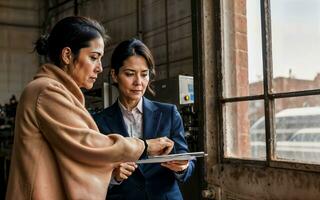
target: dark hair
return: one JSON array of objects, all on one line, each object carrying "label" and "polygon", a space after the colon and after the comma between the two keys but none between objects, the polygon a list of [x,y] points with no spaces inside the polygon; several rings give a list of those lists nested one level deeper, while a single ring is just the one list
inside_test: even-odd
[{"label": "dark hair", "polygon": [[53,28],[50,34],[43,35],[39,38],[35,44],[35,49],[39,55],[43,55],[48,56],[52,63],[58,66],[60,65],[60,57],[62,49],[66,47],[69,47],[74,55],[77,57],[81,48],[89,47],[89,41],[96,38],[102,37],[105,43],[109,36],[106,35],[104,27],[96,21],[85,17],[75,16],[70,16],[72,17],[67,17],[59,21]]},{"label": "dark hair", "polygon": [[116,74],[120,73],[119,72],[119,69],[123,66],[123,62],[128,58],[131,56],[135,56],[138,55],[144,57],[146,61],[148,66],[150,79],[147,88],[150,93],[154,95],[154,92],[151,86],[151,84],[154,80],[155,76],[155,66],[154,59],[151,52],[147,46],[141,41],[137,39],[133,38],[132,39],[126,40],[122,42],[115,48],[111,57],[111,69],[114,69]]}]

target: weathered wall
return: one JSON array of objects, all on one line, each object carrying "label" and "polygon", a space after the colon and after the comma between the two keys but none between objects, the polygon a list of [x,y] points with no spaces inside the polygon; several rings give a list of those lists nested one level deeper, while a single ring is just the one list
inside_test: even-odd
[{"label": "weathered wall", "polygon": [[33,47],[33,42],[38,38],[39,32],[39,4],[38,0],[30,0],[26,1],[22,0],[1,0],[0,3],[0,104],[7,103],[12,94],[14,94],[18,97],[24,87],[32,78],[38,67],[38,57],[32,53]]},{"label": "weathered wall", "polygon": [[107,48],[104,60],[104,65],[108,66],[111,53],[115,45],[121,41],[132,37],[136,37],[142,39],[152,51],[156,62],[156,69],[158,72],[158,79],[163,79],[181,74],[192,74],[192,46],[191,23],[191,4],[189,0],[176,0],[174,1],[160,0],[149,1],[151,0],[134,1],[130,0],[115,0],[103,1],[93,0],[85,3],[80,6],[80,15],[90,16],[102,22],[106,27],[111,38],[111,46]]},{"label": "weathered wall", "polygon": [[[192,75],[192,58],[191,15],[190,0],[176,0],[174,1],[162,0],[78,0],[78,14],[91,17],[101,22],[106,28],[111,37],[111,41],[106,49],[105,55],[103,59],[103,64],[105,68],[103,75],[97,81],[93,89],[99,89],[103,87],[103,82],[108,82],[108,67],[111,54],[113,49],[120,41],[134,37],[142,39],[151,49],[155,57],[157,74],[157,79],[164,79],[175,76],[179,74],[185,74]],[[33,0],[26,1],[22,0],[0,0],[0,93],[0,103],[3,104],[8,101],[11,95],[14,94],[18,97],[25,86],[32,78],[36,72],[39,64],[39,59],[36,53],[31,53],[33,49],[33,44],[41,33],[45,32],[60,19],[70,15],[74,15],[75,11],[74,1],[69,1],[59,0],[55,1],[49,0],[45,1]],[[92,100],[102,102],[100,98]]]},{"label": "weathered wall", "polygon": [[[191,13],[191,4],[190,0],[176,0],[172,1],[164,0],[110,0],[106,1],[96,0],[79,1],[79,15],[91,17],[101,22],[106,28],[111,40],[105,51],[105,55],[103,59],[104,71],[95,84],[94,89],[98,89],[103,87],[103,82],[108,82],[108,77],[110,60],[111,54],[115,46],[121,41],[134,37],[142,39],[151,50],[155,59],[157,75],[156,79],[166,79],[170,77],[174,77],[180,74],[193,75],[192,44]],[[73,14],[74,8],[71,1],[53,12],[54,20]],[[94,105],[88,102],[87,106]],[[94,101],[99,101],[99,99],[94,100],[90,97]],[[94,106],[102,106],[98,104]]]},{"label": "weathered wall", "polygon": [[230,165],[222,165],[218,168],[213,169],[213,172],[221,175],[215,178],[222,190],[221,199],[237,199],[254,200],[258,199],[279,200],[310,200],[314,199],[315,200],[319,199],[320,193],[320,184],[319,173],[283,169],[277,168],[250,166],[228,164]]}]

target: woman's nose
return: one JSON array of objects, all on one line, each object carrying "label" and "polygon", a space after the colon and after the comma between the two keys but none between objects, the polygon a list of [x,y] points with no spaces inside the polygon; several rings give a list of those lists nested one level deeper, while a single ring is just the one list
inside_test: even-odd
[{"label": "woman's nose", "polygon": [[142,77],[140,75],[136,75],[135,78],[135,79],[134,83],[138,85],[140,85],[142,82]]},{"label": "woman's nose", "polygon": [[95,68],[97,73],[101,73],[103,70],[102,64],[101,61],[99,61],[96,67],[97,68]]}]

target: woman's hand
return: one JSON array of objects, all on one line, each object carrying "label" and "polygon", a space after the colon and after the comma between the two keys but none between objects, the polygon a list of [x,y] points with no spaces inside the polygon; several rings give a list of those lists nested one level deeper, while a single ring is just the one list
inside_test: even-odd
[{"label": "woman's hand", "polygon": [[174,161],[171,161],[163,163],[161,163],[161,166],[165,167],[177,173],[184,171],[188,166],[189,165],[189,161],[187,160],[178,160]]},{"label": "woman's hand", "polygon": [[174,142],[168,138],[166,137],[160,137],[162,138],[158,138],[146,140],[148,147],[147,151],[148,155],[166,155],[170,153],[174,145]]},{"label": "woman's hand", "polygon": [[132,162],[125,162],[127,163],[122,163],[117,167],[114,169],[113,174],[114,177],[116,181],[120,182],[126,179],[134,172],[137,167],[136,163]]}]

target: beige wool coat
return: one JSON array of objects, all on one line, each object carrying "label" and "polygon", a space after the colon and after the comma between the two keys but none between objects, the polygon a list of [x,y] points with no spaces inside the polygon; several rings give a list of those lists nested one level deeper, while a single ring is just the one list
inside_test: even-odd
[{"label": "beige wool coat", "polygon": [[50,200],[78,199],[89,200],[104,200],[112,172],[115,163],[120,162],[137,160],[144,150],[144,143],[140,139],[126,138],[116,134],[107,136],[100,134],[94,121],[84,106],[84,97],[81,91],[74,81],[62,70],[51,64],[45,64],[40,70],[33,81],[29,83],[22,94],[18,105],[13,150],[6,199],[11,200],[29,199]]}]

